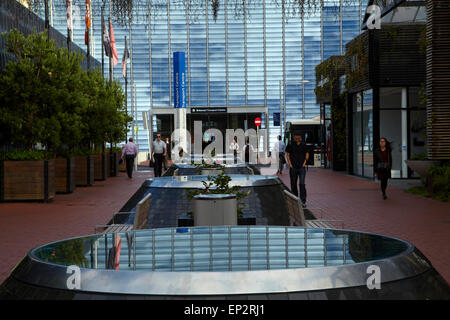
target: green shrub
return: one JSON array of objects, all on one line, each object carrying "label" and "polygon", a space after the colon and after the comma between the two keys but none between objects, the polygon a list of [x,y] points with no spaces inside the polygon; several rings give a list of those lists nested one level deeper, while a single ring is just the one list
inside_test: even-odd
[{"label": "green shrub", "polygon": [[450,201],[450,166],[449,164],[441,166],[432,166],[428,168],[427,172],[431,175],[432,179],[431,179],[433,186],[433,198],[443,201]]},{"label": "green shrub", "polygon": [[51,158],[51,156],[47,151],[33,150],[10,150],[12,151],[5,152],[1,152],[0,155],[0,160],[9,161],[20,161],[41,160],[45,160]]}]

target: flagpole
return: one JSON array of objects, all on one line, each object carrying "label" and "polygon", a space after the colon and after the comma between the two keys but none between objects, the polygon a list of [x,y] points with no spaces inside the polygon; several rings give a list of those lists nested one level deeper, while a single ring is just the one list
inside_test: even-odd
[{"label": "flagpole", "polygon": [[[128,72],[126,66],[125,68],[125,92],[126,100],[125,98],[126,112],[127,117],[128,115],[128,95],[127,91],[128,83],[128,76],[127,78]],[[128,131],[127,129],[126,136],[126,141],[128,141]],[[125,38],[125,43],[126,49],[124,50],[127,50],[126,39],[126,35]],[[127,62],[127,58],[125,61],[125,65]],[[121,62],[124,63],[124,61]]]},{"label": "flagpole", "polygon": [[129,25],[129,29],[130,47],[129,52],[130,50],[130,64],[131,92],[130,103],[131,101],[131,112],[133,119],[132,136],[134,140],[135,134],[135,120],[134,113],[135,103],[134,98],[135,100],[133,86],[134,86],[133,75],[133,55],[132,34],[132,22],[130,17]]},{"label": "flagpole", "polygon": [[50,38],[49,18],[49,5],[48,0],[44,0],[44,4],[45,20],[45,28],[47,32],[47,40],[51,39]]},{"label": "flagpole", "polygon": [[104,3],[101,8],[101,49],[102,53],[101,57],[102,65],[102,75],[104,79],[104,42],[103,44],[105,30],[104,27]]},{"label": "flagpole", "polygon": [[90,70],[90,4],[89,0],[87,0],[86,3],[86,13],[85,13],[88,17],[87,21],[89,21],[88,25],[86,25],[87,29],[86,31],[87,45],[87,65],[88,73]]},{"label": "flagpole", "polygon": [[71,52],[72,32],[73,25],[72,18],[72,0],[68,0],[66,1],[67,19],[67,45],[68,51],[69,57]]}]

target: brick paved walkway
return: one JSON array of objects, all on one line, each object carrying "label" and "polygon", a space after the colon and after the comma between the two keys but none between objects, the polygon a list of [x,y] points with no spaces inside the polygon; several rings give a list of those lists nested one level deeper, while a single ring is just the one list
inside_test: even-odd
[{"label": "brick paved walkway", "polygon": [[136,191],[146,178],[153,176],[153,170],[149,172],[134,172],[132,180],[128,179],[126,173],[120,173],[118,177],[111,177],[104,181],[96,181],[92,187],[77,187],[73,194],[57,194],[54,200],[48,203],[38,203],[34,202],[22,203],[0,203],[0,284],[6,279],[14,267],[26,254],[31,248],[50,242],[83,235],[94,234],[94,226],[108,223],[115,212],[119,211],[126,202]]},{"label": "brick paved walkway", "polygon": [[[322,208],[325,212],[323,218],[343,220],[347,229],[378,233],[396,237],[409,241],[418,247],[427,257],[442,276],[450,283],[450,204],[408,194],[397,188],[388,188],[388,200],[382,200],[377,183],[322,169],[312,168],[307,172],[308,208]],[[110,178],[105,181],[96,181],[93,187],[77,188],[73,194],[59,195],[50,203],[0,203],[0,283],[7,277],[12,269],[30,249],[49,242],[93,233],[95,225],[103,224],[109,221],[114,212],[118,211],[138,188],[146,178],[153,176],[153,172],[136,172],[132,181],[127,179],[125,172],[118,177]],[[281,180],[289,187],[289,179],[286,170]],[[274,174],[273,169],[262,169],[262,174]]]},{"label": "brick paved walkway", "polygon": [[[310,168],[306,176],[307,198],[307,208],[317,208],[322,209],[324,219],[332,219],[343,220],[345,229],[377,233],[395,237],[411,242],[427,257],[442,276],[450,283],[450,204],[415,195],[409,194],[402,190],[392,187],[387,187],[388,200],[382,200],[379,183],[318,168]],[[288,170],[284,170],[282,180],[290,189],[290,182],[288,174]],[[274,174],[274,169],[262,169],[260,174]]]}]

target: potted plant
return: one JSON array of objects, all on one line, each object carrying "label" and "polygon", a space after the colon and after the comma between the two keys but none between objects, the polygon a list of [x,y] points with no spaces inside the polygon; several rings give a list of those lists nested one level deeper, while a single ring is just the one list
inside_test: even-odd
[{"label": "potted plant", "polygon": [[[241,200],[250,195],[251,191],[245,192],[241,191],[241,187],[237,186],[230,186],[231,177],[223,173],[221,173],[215,176],[208,176],[207,181],[201,181],[205,189],[189,190],[187,192],[187,200],[194,200],[194,197],[198,195],[235,195],[237,203],[236,211],[238,225],[256,224],[256,219],[249,211],[244,209],[245,205]],[[178,219],[178,226],[192,226],[194,222],[193,216],[195,215],[195,211],[191,211]]]},{"label": "potted plant", "polygon": [[0,178],[1,200],[41,200],[48,201],[54,198],[55,192],[55,161],[56,151],[61,142],[61,124],[65,116],[64,109],[64,102],[59,99],[67,94],[65,84],[68,80],[68,74],[63,72],[67,66],[67,52],[62,49],[58,49],[53,41],[48,41],[43,33],[30,35],[26,37],[17,30],[13,30],[7,34],[3,34],[7,50],[16,59],[7,64],[6,69],[0,75],[0,126],[2,130],[2,135],[0,143],[5,148],[1,156],[1,171]]}]

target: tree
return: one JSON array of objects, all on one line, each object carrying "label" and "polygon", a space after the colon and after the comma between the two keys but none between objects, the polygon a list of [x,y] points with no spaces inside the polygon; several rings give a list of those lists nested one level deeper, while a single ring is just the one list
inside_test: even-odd
[{"label": "tree", "polygon": [[126,136],[127,128],[127,124],[131,121],[131,117],[127,116],[124,105],[125,97],[120,84],[114,80],[110,86],[106,81],[99,70],[96,70],[84,75],[83,87],[89,98],[88,104],[82,117],[86,127],[83,139],[83,147],[91,149],[92,145],[101,146],[105,141],[114,143],[122,141]]},{"label": "tree", "polygon": [[[8,34],[3,34],[8,51],[15,55],[16,61],[8,63],[5,72],[0,75],[0,123],[6,133],[9,144],[17,148],[26,148],[30,150],[39,142],[48,150],[54,151],[60,142],[60,135],[61,125],[58,119],[61,108],[61,101],[55,97],[62,95],[60,86],[55,86],[56,82],[63,79],[52,79],[54,72],[65,65],[61,60],[62,52],[57,49],[53,41],[48,41],[44,33],[34,34],[26,37],[17,30],[13,30]],[[67,74],[61,76],[67,77]]]}]

